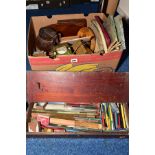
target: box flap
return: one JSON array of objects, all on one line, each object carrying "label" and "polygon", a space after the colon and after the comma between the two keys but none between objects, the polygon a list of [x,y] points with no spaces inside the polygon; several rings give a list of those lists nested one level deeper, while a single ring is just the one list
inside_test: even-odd
[{"label": "box flap", "polygon": [[105,18],[106,20],[106,16],[102,13],[92,13],[87,16],[84,16],[84,14],[68,14],[54,15],[50,18],[49,18],[46,16],[35,16],[31,17],[31,22],[33,22],[33,23],[35,34],[37,37],[40,28],[43,27],[53,24],[56,24],[58,20],[73,19],[77,19],[86,18],[87,20],[87,25],[89,25],[90,18],[91,19],[93,19],[95,15],[101,16],[99,17],[104,20]]},{"label": "box flap", "polygon": [[118,5],[119,0],[101,0],[103,1],[100,0],[99,5],[100,12],[102,12],[108,15],[111,14],[109,15],[114,15],[117,7]]}]

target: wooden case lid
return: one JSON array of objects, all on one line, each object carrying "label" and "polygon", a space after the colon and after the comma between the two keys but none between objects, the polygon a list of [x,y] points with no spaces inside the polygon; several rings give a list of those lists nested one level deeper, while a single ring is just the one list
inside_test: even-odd
[{"label": "wooden case lid", "polygon": [[91,73],[81,72],[76,73],[70,72],[47,72],[49,71],[33,72],[29,71],[28,73],[27,71],[27,100],[29,103],[34,102],[47,102],[52,101],[59,102],[68,102],[72,103],[77,102],[87,102],[91,103],[106,102],[128,102],[129,100],[129,78],[128,73],[124,73],[92,72]]}]

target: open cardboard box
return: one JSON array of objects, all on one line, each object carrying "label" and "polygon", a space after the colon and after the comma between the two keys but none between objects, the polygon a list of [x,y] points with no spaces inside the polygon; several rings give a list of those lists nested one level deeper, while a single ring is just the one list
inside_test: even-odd
[{"label": "open cardboard box", "polygon": [[[50,18],[49,18],[45,16],[39,16],[31,17],[28,34],[28,40],[27,53],[29,62],[32,70],[49,70],[56,71],[58,67],[62,66],[62,67],[68,64],[71,64],[72,66],[73,67],[81,65],[85,67],[84,64],[87,68],[87,64],[92,64],[96,65],[96,69],[90,71],[115,71],[120,60],[122,53],[123,52],[118,50],[118,51],[106,53],[102,55],[98,54],[93,54],[73,55],[60,55],[58,56],[54,59],[49,58],[49,56],[40,57],[36,57],[32,56],[33,52],[36,51],[36,45],[35,41],[41,27],[44,27],[52,24],[56,24],[58,20],[75,19],[86,19],[88,28],[91,20],[94,19],[94,16],[99,16],[103,21],[107,18],[106,17],[103,13],[92,13],[87,16],[84,16],[84,14],[72,14],[54,15]],[[79,71],[83,71],[85,70],[81,70]]]}]

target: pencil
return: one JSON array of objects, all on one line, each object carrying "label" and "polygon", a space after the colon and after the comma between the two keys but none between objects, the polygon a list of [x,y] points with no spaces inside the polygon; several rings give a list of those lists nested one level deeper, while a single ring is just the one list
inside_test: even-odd
[{"label": "pencil", "polygon": [[123,127],[126,128],[125,119],[124,115],[124,111],[122,103],[120,104],[121,108],[121,111],[123,123]]}]

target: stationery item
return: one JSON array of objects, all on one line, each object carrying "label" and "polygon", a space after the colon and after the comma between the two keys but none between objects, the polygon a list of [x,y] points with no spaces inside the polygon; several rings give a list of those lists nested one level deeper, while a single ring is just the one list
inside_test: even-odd
[{"label": "stationery item", "polygon": [[117,41],[115,41],[111,44],[110,45],[108,49],[108,52],[111,52],[117,50],[115,51],[119,51],[116,49],[119,48],[121,45],[121,43]]},{"label": "stationery item", "polygon": [[118,115],[115,111],[114,115],[115,121],[115,129],[119,128],[118,127]]},{"label": "stationery item", "polygon": [[104,107],[105,119],[105,123],[107,128],[105,129],[109,130],[110,129],[109,118],[107,112],[107,104],[106,103],[102,103],[103,107]]},{"label": "stationery item", "polygon": [[108,50],[109,51],[110,51],[112,47],[116,44],[117,41],[116,40],[114,41],[109,45]]},{"label": "stationery item", "polygon": [[120,129],[121,127],[121,116],[120,115],[122,114],[118,113],[117,115],[118,117],[118,123],[117,128]]},{"label": "stationery item", "polygon": [[108,114],[108,110],[107,109],[106,116],[107,128],[107,130],[111,130],[111,127],[110,118]]},{"label": "stationery item", "polygon": [[120,123],[119,121],[120,125],[119,123],[120,127],[120,128],[124,128],[123,123],[123,117],[121,116],[123,116],[121,108],[121,104],[119,103],[117,103],[118,109],[119,107],[119,111],[120,113],[118,115],[119,119]]},{"label": "stationery item", "polygon": [[59,39],[60,37],[60,33],[59,33],[54,29],[46,27],[42,27],[41,29],[40,27],[39,33],[36,39],[36,46],[40,51],[49,52],[50,52],[52,47],[57,44],[59,43],[60,39]]},{"label": "stationery item", "polygon": [[95,18],[101,29],[105,39],[107,47],[109,47],[109,46],[111,42],[110,37],[103,25],[103,22],[99,16],[95,16]]},{"label": "stationery item", "polygon": [[114,130],[114,125],[113,116],[111,108],[111,104],[109,104],[109,110],[110,118],[111,130]]},{"label": "stationery item", "polygon": [[122,117],[123,124],[123,128],[126,128],[125,118],[124,115],[124,111],[122,103],[120,104]]},{"label": "stationery item", "polygon": [[106,116],[106,111],[104,103],[101,103],[102,113],[104,117],[104,127],[107,128],[108,126],[107,127]]},{"label": "stationery item", "polygon": [[126,125],[127,128],[129,128],[129,119],[128,112],[128,108],[126,103],[124,103],[123,106],[124,113]]},{"label": "stationery item", "polygon": [[108,122],[108,130],[112,130],[111,120],[110,111],[109,104],[107,104],[107,110]]},{"label": "stationery item", "polygon": [[104,117],[105,117],[103,113],[102,114],[101,116],[102,124],[103,129],[105,129],[105,122]]},{"label": "stationery item", "polygon": [[119,113],[119,110],[116,104],[117,103],[110,103],[111,107],[113,113]]},{"label": "stationery item", "polygon": [[120,15],[116,15],[118,16],[114,17],[114,19],[116,27],[117,32],[118,40],[121,44],[120,48],[121,50],[125,50],[126,48],[125,41],[124,32],[122,18]]},{"label": "stationery item", "polygon": [[111,123],[109,116],[108,117],[108,130],[112,130]]},{"label": "stationery item", "polygon": [[76,104],[61,102],[37,102],[39,103],[34,103],[34,104],[31,115],[31,121],[28,125],[28,131],[33,132],[38,132],[42,131],[43,132],[49,133],[56,132],[54,133],[75,132],[100,132],[104,131],[108,132],[113,131],[124,131],[128,130],[127,120],[128,114],[128,107],[126,103],[102,103],[97,105],[92,103],[92,104],[86,103],[88,104],[82,104],[78,103]]},{"label": "stationery item", "polygon": [[117,129],[117,124],[115,116],[116,116],[115,113],[112,112],[113,118],[113,124],[114,130]]},{"label": "stationery item", "polygon": [[91,44],[90,42],[90,48],[93,52],[95,50],[96,40],[95,35],[91,28],[87,27],[85,27],[81,28],[78,32],[77,35],[79,38],[84,37],[89,37],[90,39]]},{"label": "stationery item", "polygon": [[103,105],[102,103],[100,106],[100,115],[101,119],[102,127],[105,128],[105,121],[104,118],[105,120],[105,115]]}]

